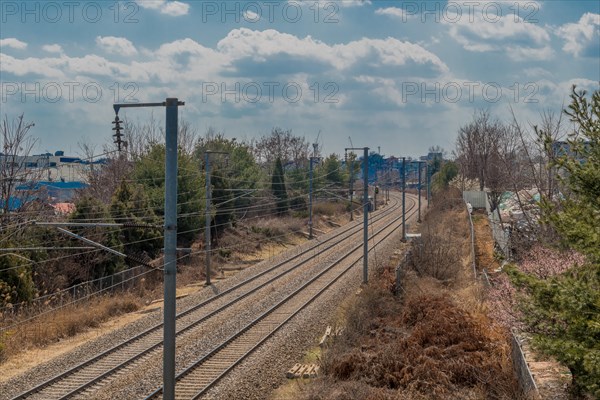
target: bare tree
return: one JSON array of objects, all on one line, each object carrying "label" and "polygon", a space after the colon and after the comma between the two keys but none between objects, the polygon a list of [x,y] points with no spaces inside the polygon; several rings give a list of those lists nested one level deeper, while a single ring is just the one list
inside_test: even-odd
[{"label": "bare tree", "polygon": [[164,136],[157,121],[152,113],[147,121],[143,123],[139,122],[133,122],[127,119],[124,120],[124,128],[125,138],[127,142],[127,151],[132,160],[139,160],[139,158],[146,154],[153,145],[160,143],[164,141]]},{"label": "bare tree", "polygon": [[[129,157],[134,161],[147,154],[152,147],[157,144],[164,143],[165,139],[165,128],[154,117],[152,113],[150,117],[146,122],[133,122],[126,119],[123,126],[127,145],[127,152]],[[193,153],[195,144],[198,134],[196,127],[186,120],[180,120],[178,124],[178,146],[181,151],[188,155]]]},{"label": "bare tree", "polygon": [[17,206],[17,202],[24,204],[31,195],[31,191],[17,191],[17,187],[25,183],[35,181],[41,173],[40,166],[28,159],[37,141],[29,136],[29,131],[35,124],[31,122],[25,122],[23,113],[12,121],[6,115],[0,126],[0,131],[3,140],[2,149],[0,156],[0,187],[1,213],[0,219],[4,225],[11,217],[11,210]]},{"label": "bare tree", "polygon": [[532,125],[530,130],[524,129],[512,111],[513,125],[521,143],[522,154],[522,169],[527,171],[529,186],[537,189],[539,193],[549,199],[552,199],[557,189],[558,178],[555,170],[549,166],[554,162],[559,155],[556,151],[555,144],[561,141],[566,136],[562,118],[562,113],[557,116],[553,111],[547,110],[540,114],[540,125]]},{"label": "bare tree", "polygon": [[461,171],[466,177],[479,180],[480,191],[485,189],[487,180],[490,175],[491,165],[496,158],[495,153],[497,153],[499,144],[505,132],[505,128],[499,120],[492,120],[489,111],[481,110],[475,114],[472,122],[460,128],[456,148],[458,158],[461,167]]},{"label": "bare tree", "polygon": [[99,200],[105,204],[110,204],[113,195],[123,179],[128,177],[132,169],[132,163],[122,156],[120,157],[113,157],[108,159],[107,164],[98,169],[91,170],[88,176],[88,182],[89,186],[80,193],[80,198],[88,197],[92,197]]},{"label": "bare tree", "polygon": [[275,159],[280,158],[284,165],[291,163],[297,168],[306,166],[308,162],[309,150],[310,146],[306,138],[299,136],[294,136],[291,130],[283,130],[279,128],[274,128],[270,135],[266,135],[260,138],[253,146],[256,159],[260,162],[269,165],[274,165]]}]

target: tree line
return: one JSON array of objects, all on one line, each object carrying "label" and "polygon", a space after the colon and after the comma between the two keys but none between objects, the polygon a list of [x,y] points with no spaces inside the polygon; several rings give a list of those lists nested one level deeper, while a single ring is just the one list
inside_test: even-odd
[{"label": "tree line", "polygon": [[[165,160],[164,130],[152,118],[144,123],[125,122],[126,151],[120,153],[106,145],[102,153],[110,153],[105,166],[91,169],[87,178],[89,186],[76,195],[74,212],[66,216],[58,215],[45,203],[43,193],[32,193],[28,195],[31,200],[16,210],[8,210],[8,199],[14,196],[16,185],[41,178],[22,163],[0,163],[4,212],[0,214],[1,227],[0,242],[3,248],[41,248],[37,250],[0,252],[0,304],[11,304],[29,301],[38,296],[85,281],[113,274],[132,266],[136,262],[102,251],[76,251],[46,250],[41,247],[71,247],[82,246],[81,242],[63,235],[55,229],[31,225],[30,221],[108,222],[129,225],[134,227],[72,227],[73,232],[138,259],[149,260],[159,257],[163,246],[162,223],[164,214]],[[316,192],[339,189],[348,185],[348,173],[339,157],[334,154],[324,157],[302,137],[280,128],[273,128],[271,132],[255,140],[247,141],[229,138],[211,128],[202,136],[186,121],[179,127],[178,166],[178,244],[185,247],[202,238],[205,224],[205,151],[215,152],[211,157],[210,185],[212,193],[210,214],[213,238],[242,218],[291,214],[302,217],[307,216],[310,157],[315,157],[313,186]],[[23,143],[33,143],[30,130],[33,126],[20,116],[11,124],[7,116],[1,131],[6,143],[4,154],[24,155]],[[87,159],[96,153],[95,146],[80,145]]]}]

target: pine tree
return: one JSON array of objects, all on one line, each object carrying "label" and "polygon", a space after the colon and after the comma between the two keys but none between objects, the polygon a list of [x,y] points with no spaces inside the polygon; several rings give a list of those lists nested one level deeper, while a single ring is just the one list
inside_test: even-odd
[{"label": "pine tree", "polygon": [[[82,253],[72,257],[81,265],[82,269],[87,269],[88,275],[80,275],[79,279],[86,280],[94,279],[113,274],[123,269],[124,265],[124,260],[119,256],[100,250],[98,251]],[[83,197],[76,202],[76,209],[69,219],[74,222],[92,222],[96,221],[107,222],[113,222],[107,206],[100,201],[92,197]],[[85,227],[83,228],[74,228],[72,231],[94,241],[118,251],[122,252],[123,248],[118,234],[118,230],[114,228],[98,227]],[[75,281],[69,283],[72,284],[78,283]]]},{"label": "pine tree", "polygon": [[[112,198],[111,209],[111,213],[116,222],[122,223],[159,225],[159,221],[151,207],[149,198],[140,185],[134,183],[130,183],[124,180],[120,184]],[[125,254],[142,258],[154,258],[159,254],[162,247],[162,233],[159,228],[129,227],[121,230],[119,234],[121,240],[124,246]]]},{"label": "pine tree", "polygon": [[[577,128],[568,141],[569,150],[563,153],[551,167],[558,169],[564,189],[562,194],[555,199],[545,199],[542,208],[545,222],[555,229],[561,238],[564,245],[577,250],[586,256],[587,260],[583,265],[573,267],[565,273],[546,279],[540,279],[522,272],[513,267],[508,270],[514,284],[523,290],[525,295],[521,304],[526,324],[533,335],[535,347],[544,354],[553,356],[569,368],[572,374],[574,390],[579,394],[585,392],[600,399],[600,91],[596,91],[589,102],[585,92],[577,92],[573,87],[572,102],[566,113]],[[552,145],[548,139],[547,145]]]}]

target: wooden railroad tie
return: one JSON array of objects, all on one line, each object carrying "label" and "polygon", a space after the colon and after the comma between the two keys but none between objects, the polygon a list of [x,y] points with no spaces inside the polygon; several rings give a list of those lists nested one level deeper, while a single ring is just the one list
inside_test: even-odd
[{"label": "wooden railroad tie", "polygon": [[286,377],[289,379],[312,378],[316,377],[320,368],[318,365],[313,363],[309,364],[303,364],[297,363],[286,373]]},{"label": "wooden railroad tie", "polygon": [[326,343],[331,334],[332,330],[331,326],[327,326],[325,333],[321,339],[318,346],[323,347]]},{"label": "wooden railroad tie", "polygon": [[322,347],[326,345],[327,345],[328,339],[332,338],[333,337],[338,336],[342,333],[343,329],[342,327],[337,327],[334,331],[331,326],[327,326],[326,330],[319,343],[319,346]]}]

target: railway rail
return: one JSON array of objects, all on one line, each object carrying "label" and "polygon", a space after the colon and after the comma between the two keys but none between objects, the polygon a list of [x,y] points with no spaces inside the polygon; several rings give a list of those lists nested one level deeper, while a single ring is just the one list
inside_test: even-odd
[{"label": "railway rail", "polygon": [[[198,360],[179,373],[176,377],[176,386],[175,399],[180,400],[198,399],[203,395],[228,373],[249,356],[290,320],[309,305],[331,286],[339,280],[351,269],[363,259],[359,254],[362,245],[357,245],[337,259],[326,268],[259,316]],[[370,247],[369,252],[395,232],[400,216],[375,233],[372,237],[379,237],[379,241]],[[144,399],[146,400],[160,399],[163,389],[159,388]]]},{"label": "railway rail", "polygon": [[[12,399],[67,399],[76,397],[109,382],[119,374],[149,358],[162,350],[162,324],[157,324],[143,332],[53,377],[18,395]],[[187,336],[192,336],[200,330],[203,323],[239,303],[256,295],[284,277],[302,269],[301,267],[315,261],[319,254],[331,250],[337,252],[355,236],[360,236],[362,225],[358,223],[340,229],[336,235],[318,243],[312,243],[305,249],[296,254],[289,255],[286,259],[207,299],[177,315],[177,330],[178,340]],[[266,315],[261,315],[252,326],[257,326],[253,330],[244,328],[236,336],[228,339],[228,343],[250,335],[244,329],[254,332],[264,326],[274,326],[275,322]],[[386,219],[400,208],[398,198],[393,198],[391,206],[374,213],[371,223],[375,224]],[[323,282],[327,277],[333,266],[343,262],[340,260],[319,273],[300,287],[307,289],[309,283],[314,285],[316,281]],[[360,248],[360,244],[351,248],[342,259],[346,259]],[[417,204],[413,199],[409,198],[411,210]],[[292,295],[299,296],[302,291],[299,287]],[[236,348],[224,344],[220,350]],[[399,218],[395,218],[386,227],[398,222]],[[284,321],[279,321],[277,326],[284,324],[292,315]],[[268,315],[281,315],[271,311]],[[226,371],[220,374],[217,380],[221,378]],[[277,307],[284,307],[283,303]],[[210,353],[217,353],[216,349]]]}]

